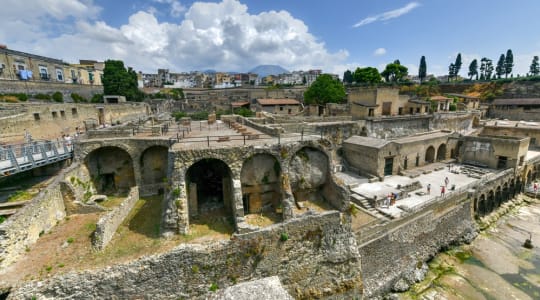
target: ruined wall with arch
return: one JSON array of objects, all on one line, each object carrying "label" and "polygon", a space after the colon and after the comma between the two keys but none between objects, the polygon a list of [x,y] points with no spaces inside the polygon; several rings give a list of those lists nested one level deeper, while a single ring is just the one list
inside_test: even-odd
[{"label": "ruined wall with arch", "polygon": [[[327,142],[311,141],[302,141],[263,148],[255,147],[237,147],[233,148],[186,150],[174,149],[170,152],[172,162],[169,166],[168,177],[170,178],[169,185],[164,202],[164,211],[162,227],[164,234],[169,234],[178,232],[185,233],[189,232],[190,216],[190,201],[194,196],[190,194],[189,181],[187,177],[189,168],[199,161],[206,159],[213,159],[221,161],[230,169],[232,179],[229,194],[231,198],[231,211],[237,232],[247,232],[259,229],[247,224],[244,218],[246,213],[253,212],[243,206],[246,199],[246,194],[253,194],[254,199],[260,199],[250,204],[256,206],[254,210],[259,210],[264,205],[280,206],[282,220],[290,220],[300,213],[295,208],[299,206],[295,201],[290,178],[295,176],[291,166],[291,162],[300,150],[307,147],[327,158],[324,164],[325,175],[324,180],[314,185],[334,209],[343,210],[348,208],[348,195],[345,188],[341,188],[336,183],[331,170],[332,153],[329,149],[331,144]],[[260,161],[261,170],[253,170],[252,159],[258,157],[266,157]],[[267,196],[262,196],[267,200],[260,200],[261,194],[265,194],[265,190],[269,192]],[[244,169],[244,176],[241,175],[244,165],[252,170]],[[337,193],[330,197],[330,193]],[[304,167],[298,168],[305,171]]]}]

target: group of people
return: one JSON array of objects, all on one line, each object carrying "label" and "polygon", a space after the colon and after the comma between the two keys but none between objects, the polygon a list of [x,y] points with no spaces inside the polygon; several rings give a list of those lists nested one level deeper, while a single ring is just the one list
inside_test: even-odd
[{"label": "group of people", "polygon": [[396,200],[398,200],[398,194],[396,193],[389,193],[384,201],[383,206],[387,208],[395,204]]},{"label": "group of people", "polygon": [[[444,185],[441,185],[441,191],[440,189],[441,195],[442,196],[444,196],[446,191],[448,187],[449,182],[449,178],[447,177],[445,177],[444,181]],[[431,185],[429,182],[426,187],[427,189],[427,194],[429,195],[431,191]]]}]

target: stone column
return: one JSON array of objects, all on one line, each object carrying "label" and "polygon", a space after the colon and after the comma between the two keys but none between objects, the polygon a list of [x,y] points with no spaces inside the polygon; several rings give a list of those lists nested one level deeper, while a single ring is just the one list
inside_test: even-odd
[{"label": "stone column", "polygon": [[295,204],[294,195],[293,195],[288,174],[288,170],[283,170],[281,177],[282,202],[283,210],[283,216],[282,216],[284,221],[291,219],[294,217],[293,209]]}]

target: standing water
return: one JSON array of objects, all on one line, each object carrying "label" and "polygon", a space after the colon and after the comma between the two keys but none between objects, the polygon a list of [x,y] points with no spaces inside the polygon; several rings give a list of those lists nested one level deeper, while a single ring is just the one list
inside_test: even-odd
[{"label": "standing water", "polygon": [[[425,280],[413,286],[409,292],[400,295],[400,299],[524,299],[540,299],[540,202],[529,199],[531,203],[515,208],[479,234],[477,238],[469,245],[460,246],[439,254],[430,263],[430,270]],[[533,248],[529,249],[523,246],[527,239],[531,239]]]}]

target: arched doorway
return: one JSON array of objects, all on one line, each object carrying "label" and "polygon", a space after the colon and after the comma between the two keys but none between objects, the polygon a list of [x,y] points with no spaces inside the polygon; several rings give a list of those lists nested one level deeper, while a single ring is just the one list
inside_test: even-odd
[{"label": "arched doorway", "polygon": [[312,209],[321,211],[326,210],[333,209],[332,205],[328,204],[339,202],[335,194],[329,195],[324,189],[331,179],[329,171],[329,161],[327,155],[323,152],[317,149],[309,147],[304,147],[298,151],[292,156],[289,167],[289,174],[290,182],[297,208],[302,210],[307,209]]},{"label": "arched doorway", "polygon": [[486,203],[485,196],[483,193],[480,197],[478,204],[478,214],[481,218],[482,217],[486,215]]},{"label": "arched doorway", "polygon": [[497,209],[502,203],[502,191],[501,186],[498,186],[496,190],[495,195],[494,209]]},{"label": "arched doorway", "polygon": [[190,217],[199,216],[212,216],[216,217],[223,216],[230,216],[233,199],[233,193],[232,174],[230,168],[221,160],[211,158],[209,159],[203,159],[193,164],[186,172],[186,181],[188,200],[189,213]]},{"label": "arched doorway", "polygon": [[495,205],[494,204],[495,199],[494,192],[492,189],[488,194],[486,204],[486,214],[487,214],[491,213],[494,209]]},{"label": "arched doorway", "polygon": [[109,146],[97,149],[93,151],[86,157],[85,161],[89,174],[98,193],[102,194],[111,195],[127,193],[131,187],[136,186],[132,159],[128,152],[120,148]]},{"label": "arched doorway", "polygon": [[[274,156],[267,154],[256,154],[245,161],[242,167],[241,175],[242,195],[244,214],[251,214],[255,213],[274,222],[281,221],[282,206],[281,191],[281,166]],[[250,224],[250,219],[246,221]]]},{"label": "arched doorway", "polygon": [[478,117],[476,116],[473,117],[472,126],[474,128],[478,128],[480,125],[480,121]]},{"label": "arched doorway", "polygon": [[163,146],[153,146],[146,149],[141,155],[140,161],[141,171],[141,184],[140,189],[142,194],[162,194],[164,185],[167,179],[168,148]]},{"label": "arched doorway", "polygon": [[446,144],[442,144],[438,147],[437,154],[437,161],[441,161],[446,159]]},{"label": "arched doorway", "polygon": [[507,181],[503,184],[502,195],[502,200],[503,202],[507,202],[510,198],[510,194],[508,186],[509,186]]},{"label": "arched doorway", "polygon": [[433,163],[435,158],[435,150],[433,146],[429,146],[426,151],[425,156],[425,162],[428,163]]}]

